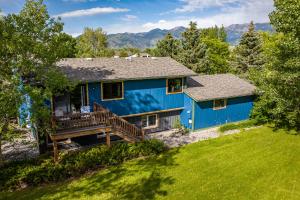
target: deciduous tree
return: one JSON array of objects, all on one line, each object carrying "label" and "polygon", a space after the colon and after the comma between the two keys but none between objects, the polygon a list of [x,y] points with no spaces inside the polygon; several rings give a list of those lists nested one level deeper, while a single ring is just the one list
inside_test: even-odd
[{"label": "deciduous tree", "polygon": [[79,36],[76,47],[78,52],[77,53],[77,57],[108,57],[113,56],[108,48],[108,43],[106,33],[100,28],[94,29],[90,28],[86,28],[85,27],[84,32],[81,36]]},{"label": "deciduous tree", "polygon": [[[16,108],[21,96],[25,94],[30,96],[31,102],[31,119],[33,124],[38,124],[40,130],[48,130],[49,126],[50,108],[44,103],[51,98],[52,94],[56,94],[60,91],[72,86],[65,76],[64,77],[56,67],[55,63],[69,54],[70,45],[63,31],[63,24],[59,20],[51,19],[42,0],[27,0],[22,10],[16,14],[10,14],[4,17],[2,22],[4,25],[1,30],[1,52],[0,56],[1,68],[1,92],[0,103],[3,110],[0,111],[2,115],[6,116],[6,120],[13,115],[16,117]],[[43,134],[46,132],[42,131],[39,134]]]},{"label": "deciduous tree", "polygon": [[262,120],[275,122],[278,127],[294,128],[300,130],[300,12],[300,2],[297,0],[275,0],[275,10],[270,15],[270,19],[277,32],[284,34],[271,43],[272,48],[269,50],[267,62],[263,71],[257,74],[258,78],[256,79],[262,94],[255,106],[254,112],[254,116]]}]

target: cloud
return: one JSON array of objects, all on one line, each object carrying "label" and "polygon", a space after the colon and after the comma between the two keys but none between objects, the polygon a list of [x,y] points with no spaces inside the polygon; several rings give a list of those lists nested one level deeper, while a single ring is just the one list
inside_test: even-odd
[{"label": "cloud", "polygon": [[138,17],[134,15],[125,15],[125,16],[121,18],[121,20],[126,21],[133,21],[137,19]]},{"label": "cloud", "polygon": [[[199,9],[209,8],[216,7],[220,7],[241,2],[247,2],[244,0],[181,0],[184,4],[182,7],[175,9],[175,12],[192,12]],[[263,1],[265,0],[261,0]]]},{"label": "cloud", "polygon": [[[177,26],[188,26],[189,22],[193,21],[197,22],[198,26],[202,28],[217,25],[221,26],[222,25],[227,26],[233,24],[248,23],[252,20],[257,23],[262,22],[268,22],[269,20],[268,14],[273,10],[273,0],[249,0],[238,7],[226,7],[222,8],[222,12],[218,14],[210,16],[200,17],[185,17],[180,19],[168,20],[160,20],[156,22],[149,22],[142,25],[143,29],[147,30],[156,28],[167,29],[173,28]],[[201,1],[205,3],[205,0]],[[214,1],[218,3],[218,0]]]},{"label": "cloud", "polygon": [[75,17],[90,16],[100,14],[108,14],[112,13],[127,12],[130,10],[126,8],[122,8],[104,7],[96,7],[94,8],[78,10],[67,12],[66,12],[53,16],[56,17],[68,18]]}]

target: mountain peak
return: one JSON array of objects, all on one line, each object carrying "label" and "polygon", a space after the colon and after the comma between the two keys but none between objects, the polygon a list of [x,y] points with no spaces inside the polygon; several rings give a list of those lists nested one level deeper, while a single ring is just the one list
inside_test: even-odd
[{"label": "mountain peak", "polygon": [[[154,47],[157,41],[162,39],[167,33],[171,33],[175,38],[180,38],[182,33],[186,28],[182,26],[178,26],[168,30],[156,28],[147,32],[135,33],[125,33],[109,34],[108,37],[109,46],[113,48],[133,47],[142,49]],[[227,27],[225,27],[228,37],[227,39],[230,44],[233,45],[237,44],[242,34],[248,30],[249,23],[245,24],[233,24]],[[267,31],[273,31],[272,26],[268,23],[255,23],[256,30]]]}]

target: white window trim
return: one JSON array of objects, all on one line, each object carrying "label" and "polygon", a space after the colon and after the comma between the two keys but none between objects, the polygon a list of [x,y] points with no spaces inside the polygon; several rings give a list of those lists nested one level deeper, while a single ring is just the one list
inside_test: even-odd
[{"label": "white window trim", "polygon": [[[220,110],[228,108],[227,107],[227,99],[217,99],[213,101],[213,110]],[[219,100],[224,100],[224,106],[222,107],[216,107],[215,103],[217,103],[215,102]]]},{"label": "white window trim", "polygon": [[[123,100],[124,98],[124,81],[116,81],[112,82],[101,82],[101,101],[108,101],[119,100]],[[122,84],[122,97],[120,98],[104,99],[103,96],[103,90],[104,92],[103,87],[103,83],[118,83],[121,82]]]},{"label": "white window trim", "polygon": [[[183,93],[184,85],[184,78],[183,77],[179,77],[177,78],[167,78],[166,81],[166,93],[167,95],[174,94],[178,94]],[[168,92],[168,85],[169,79],[180,79],[181,78],[182,79],[181,90],[180,92]]]},{"label": "white window trim", "polygon": [[[144,129],[148,129],[157,128],[158,126],[159,119],[158,118],[158,114],[149,114],[151,115],[147,115],[141,116],[143,117],[141,118],[146,117],[147,121],[147,126],[145,127],[141,127]],[[151,126],[149,126],[149,117],[152,116],[155,115],[156,117],[156,124]]]}]

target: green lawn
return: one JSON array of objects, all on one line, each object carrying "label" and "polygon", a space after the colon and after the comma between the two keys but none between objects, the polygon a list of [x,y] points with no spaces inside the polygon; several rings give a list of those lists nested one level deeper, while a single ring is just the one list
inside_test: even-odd
[{"label": "green lawn", "polygon": [[244,200],[273,199],[300,199],[300,135],[287,134],[283,131],[273,132],[271,128],[262,127],[234,135],[188,145],[182,148],[174,149],[156,158],[134,160],[117,167],[113,167],[83,178],[65,183],[28,189],[19,192],[7,193],[0,193],[0,199],[96,199],[179,199],[213,199]]}]

